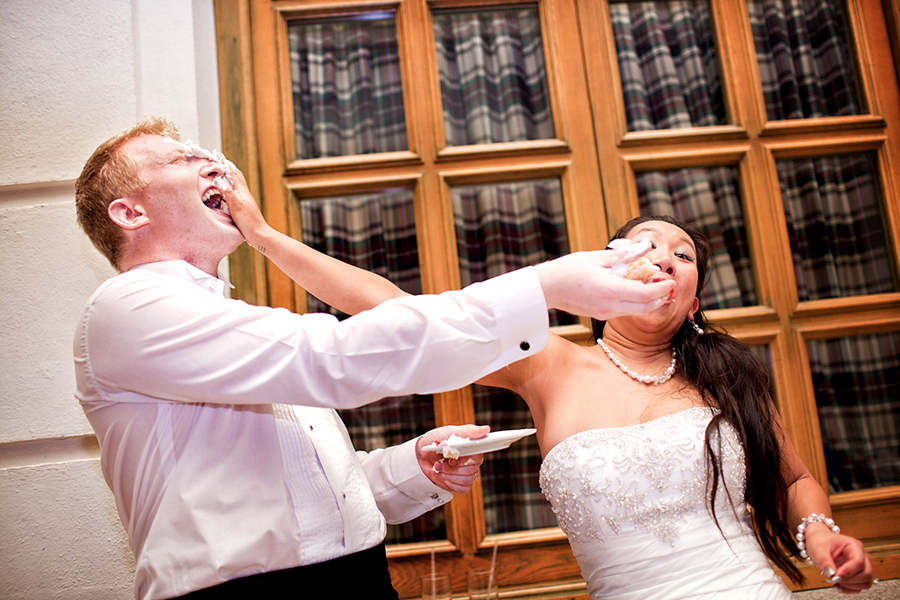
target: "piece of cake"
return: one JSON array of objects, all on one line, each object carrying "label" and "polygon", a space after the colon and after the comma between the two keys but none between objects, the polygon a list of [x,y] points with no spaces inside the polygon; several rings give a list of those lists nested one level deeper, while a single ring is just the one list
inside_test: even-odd
[{"label": "piece of cake", "polygon": [[612,250],[625,251],[625,255],[616,261],[610,268],[611,274],[619,277],[641,281],[646,283],[659,273],[659,267],[653,264],[646,257],[640,256],[650,249],[651,243],[647,237],[635,242],[622,238],[610,240],[607,248]]},{"label": "piece of cake", "polygon": [[422,449],[438,452],[446,459],[454,459],[459,458],[459,451],[457,447],[459,444],[470,441],[470,438],[466,437],[460,437],[452,433],[450,437],[439,442],[430,444]]},{"label": "piece of cake", "polygon": [[655,276],[660,272],[659,266],[653,264],[645,257],[641,257],[627,266],[626,273],[622,276],[626,279],[637,280],[646,283],[650,281]]}]

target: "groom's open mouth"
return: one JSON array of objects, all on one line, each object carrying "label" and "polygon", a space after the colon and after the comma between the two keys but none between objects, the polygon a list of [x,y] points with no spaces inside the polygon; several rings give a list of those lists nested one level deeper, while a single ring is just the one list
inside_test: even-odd
[{"label": "groom's open mouth", "polygon": [[220,211],[230,215],[226,201],[219,191],[219,190],[214,187],[206,191],[202,197],[202,201],[204,205],[211,209]]}]

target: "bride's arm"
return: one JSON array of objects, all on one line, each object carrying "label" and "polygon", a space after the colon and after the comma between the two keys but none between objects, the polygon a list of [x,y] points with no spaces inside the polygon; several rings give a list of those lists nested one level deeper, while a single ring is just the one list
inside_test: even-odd
[{"label": "bride's arm", "polygon": [[557,377],[558,369],[554,368],[565,354],[568,345],[572,343],[551,331],[548,336],[547,345],[539,352],[487,375],[475,382],[482,385],[507,389],[516,393],[524,400],[528,407],[538,431],[538,440],[543,441],[544,427],[548,409],[548,399],[559,384]]},{"label": "bride's arm", "polygon": [[408,295],[388,280],[376,274],[354,266],[317,251],[269,226],[262,215],[242,176],[239,171],[232,174],[236,185],[235,190],[225,190],[224,194],[232,218],[248,243],[267,257],[286,274],[308,292],[328,304],[348,314],[355,314],[373,307],[391,298]]},{"label": "bride's arm", "polygon": [[266,229],[252,234],[252,245],[308,292],[328,304],[348,314],[352,315],[371,308],[391,298],[408,295],[388,280],[372,272],[359,268],[317,251],[302,243],[273,229],[266,224]]},{"label": "bride's arm", "polygon": [[[822,522],[813,521],[806,526],[804,531],[806,550],[814,565],[826,574],[833,573],[828,579],[840,590],[849,593],[855,593],[870,588],[874,580],[871,563],[862,543],[855,538],[834,532],[831,527]],[[788,475],[788,521],[796,528],[804,518],[808,518],[813,514],[822,515],[826,518],[831,519],[831,508],[827,493],[809,471],[786,434],[782,438],[782,450]],[[785,431],[780,419],[776,417],[777,426]]]}]

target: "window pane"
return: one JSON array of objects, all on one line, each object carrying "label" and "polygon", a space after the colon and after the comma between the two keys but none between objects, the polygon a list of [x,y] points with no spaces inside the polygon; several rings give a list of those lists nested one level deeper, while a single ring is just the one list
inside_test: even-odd
[{"label": "window pane", "polygon": [[[451,191],[461,283],[463,287],[519,268],[540,263],[569,253],[569,247],[561,186],[559,179],[544,179],[534,181],[454,187]],[[551,326],[578,323],[577,317],[553,310],[550,316]]]},{"label": "window pane", "polygon": [[737,170],[733,167],[712,167],[635,173],[641,215],[668,215],[682,222],[690,223],[700,228],[709,239],[713,254],[709,274],[709,281],[700,298],[701,308],[705,310],[755,305],[757,302],[749,247],[744,225],[744,220],[739,192]]},{"label": "window pane", "polygon": [[881,208],[881,199],[873,156],[868,153],[779,161],[777,167],[792,253],[799,300],[801,301],[889,292],[897,290],[893,272]]},{"label": "window pane", "polygon": [[393,13],[379,13],[363,17],[351,17],[320,22],[290,21],[288,27],[297,156],[302,159],[355,155],[407,150],[408,146],[396,27]]},{"label": "window pane", "polygon": [[726,123],[726,115],[719,73],[719,64],[709,3],[703,0],[664,2],[610,2],[610,12],[629,131],[638,131],[722,125]]},{"label": "window pane", "polygon": [[[540,451],[535,436],[529,436],[514,444],[504,451],[485,454],[481,473],[486,530],[488,535],[516,531],[529,530],[557,526],[556,518],[541,492],[538,477],[541,461]],[[472,386],[475,405],[476,424],[489,424],[493,431],[534,427],[528,407],[518,395],[506,390],[476,385]]]},{"label": "window pane", "polygon": [[[413,294],[421,293],[421,289],[413,195],[411,189],[399,188],[378,193],[319,199],[304,199],[300,202],[303,242],[314,249],[389,279],[404,291]],[[308,299],[308,311],[313,312],[330,312],[336,315],[342,314],[310,295]]]},{"label": "window pane", "polygon": [[446,144],[452,146],[483,144],[553,138],[554,134],[538,10],[535,6],[477,11],[435,10],[433,17],[444,121]]},{"label": "window pane", "polygon": [[[412,190],[401,188],[370,194],[334,198],[304,199],[300,202],[303,241],[309,246],[351,264],[382,275],[409,293],[416,294],[421,292]],[[386,399],[354,410],[339,411],[356,449],[369,451],[407,441],[435,427],[433,397],[416,395]],[[443,510],[433,510],[409,523],[388,526],[387,543],[403,543],[416,541],[446,539]],[[309,312],[330,312],[342,318],[346,316],[314,297],[308,296]]]},{"label": "window pane", "polygon": [[799,119],[860,114],[855,75],[844,18],[844,0],[749,0],[748,7],[768,120]]},{"label": "window pane", "polygon": [[900,485],[900,332],[808,341],[808,348],[831,492]]}]

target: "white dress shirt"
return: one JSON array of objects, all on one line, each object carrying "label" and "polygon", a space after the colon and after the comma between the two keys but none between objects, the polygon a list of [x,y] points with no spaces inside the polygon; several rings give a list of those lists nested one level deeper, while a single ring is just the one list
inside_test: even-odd
[{"label": "white dress shirt", "polygon": [[385,397],[452,390],[541,349],[547,340],[547,309],[537,276],[528,268],[446,294],[395,299],[344,321],[322,314],[298,315],[287,310],[259,307],[223,297],[224,282],[180,261],[140,265],[103,283],[87,302],[74,341],[77,396],[100,441],[102,467],[136,558],[135,595],[140,599],[168,598],[244,576],[319,562],[373,547],[385,539],[386,522],[405,522],[449,500],[452,495],[431,483],[418,466],[413,441],[370,453],[355,453],[345,428],[334,409],[357,407]]}]

